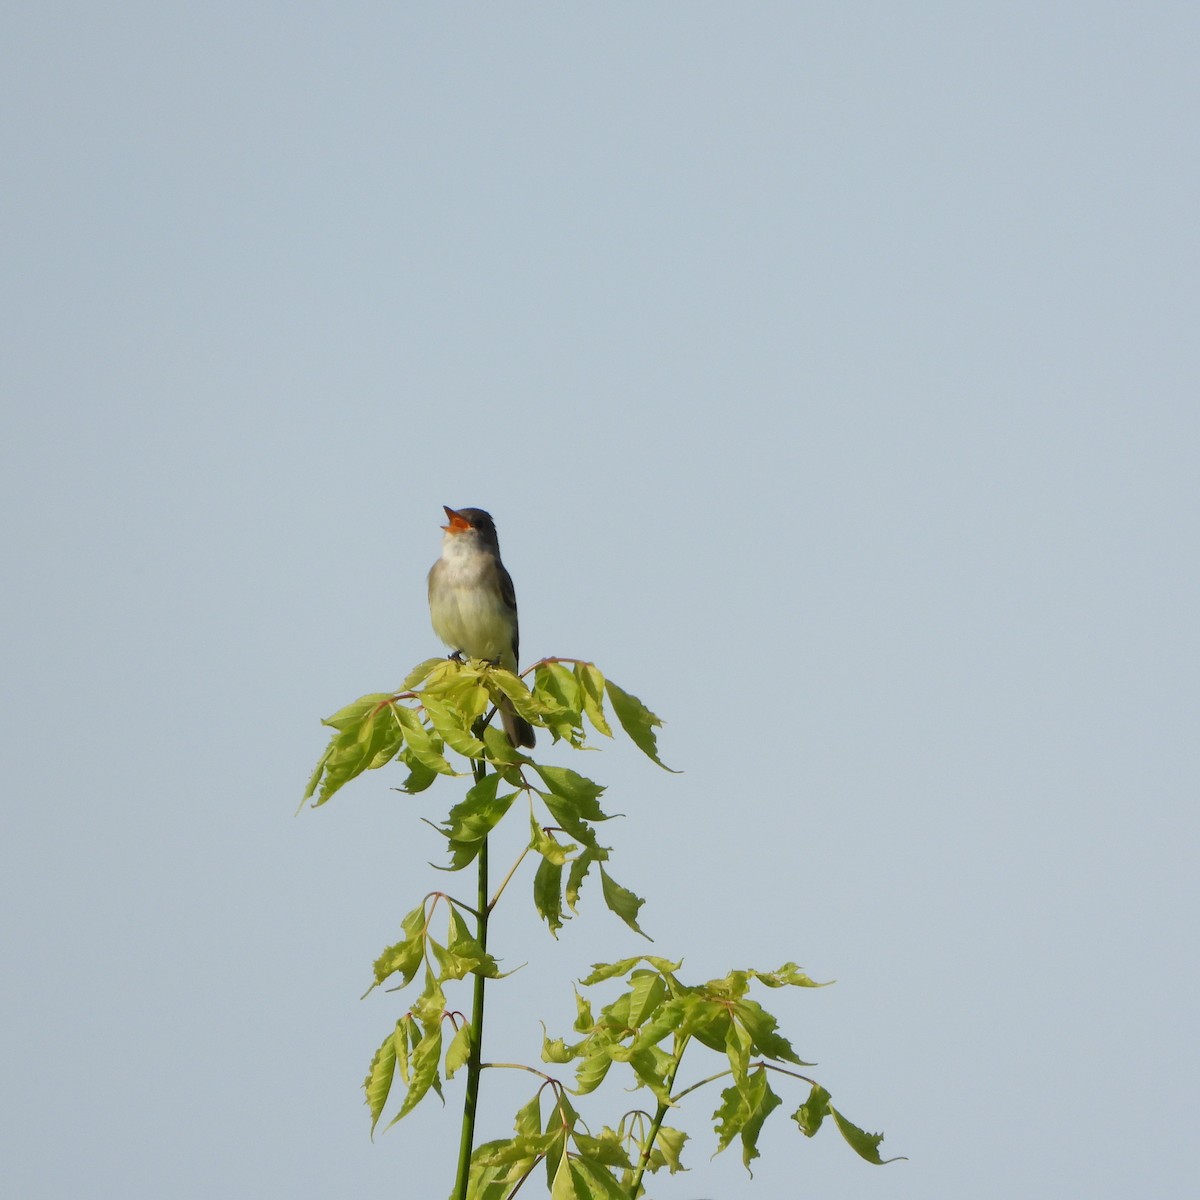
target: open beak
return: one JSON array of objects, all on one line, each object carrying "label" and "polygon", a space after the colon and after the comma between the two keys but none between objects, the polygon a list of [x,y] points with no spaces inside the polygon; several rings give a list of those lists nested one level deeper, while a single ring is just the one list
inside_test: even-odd
[{"label": "open beak", "polygon": [[458,533],[472,528],[470,522],[458,512],[443,504],[443,508],[450,523],[441,527],[444,531]]}]

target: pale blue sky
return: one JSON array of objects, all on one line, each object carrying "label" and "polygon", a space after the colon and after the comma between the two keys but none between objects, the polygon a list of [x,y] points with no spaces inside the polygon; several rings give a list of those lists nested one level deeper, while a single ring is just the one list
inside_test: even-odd
[{"label": "pale blue sky", "polygon": [[[324,739],[318,719],[437,651],[423,596],[444,503],[490,509],[521,599],[523,654],[588,656],[660,713],[669,777],[619,745],[582,768],[610,787],[615,875],[647,898],[643,926],[696,977],[793,959],[837,987],[767,1001],[845,1111],[911,1159],[882,1170],[862,1165],[830,1131],[808,1143],[777,1113],[752,1182],[732,1152],[710,1162],[709,1097],[688,1108],[692,1173],[652,1187],[661,1199],[1183,1195],[1189,1186],[1197,1048],[1197,250],[1200,15],[1193,4],[9,4],[0,20],[4,169],[1,476],[9,582],[3,600],[7,823],[0,850],[4,958],[0,1154],[11,1196],[443,1196],[449,1188],[458,1086],[371,1145],[358,1084],[403,1000],[378,993],[360,1004],[372,960],[435,877],[438,839],[422,824],[458,797],[453,787],[407,800],[381,772],[319,812],[291,815]],[[495,989],[492,1053],[535,1059],[544,1018],[565,1033],[586,964],[640,948],[591,896],[556,944],[531,924],[524,887],[493,927],[495,953],[527,969]],[[490,1078],[484,1135],[502,1136],[529,1088]]]}]

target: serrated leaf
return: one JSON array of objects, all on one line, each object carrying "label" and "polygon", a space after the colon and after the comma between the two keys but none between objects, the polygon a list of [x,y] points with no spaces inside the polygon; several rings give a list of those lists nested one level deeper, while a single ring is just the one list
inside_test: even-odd
[{"label": "serrated leaf", "polygon": [[394,1040],[397,1068],[406,1087],[411,1081],[410,1070],[411,1051],[420,1041],[420,1032],[415,1021],[410,1014],[406,1014],[397,1024]]},{"label": "serrated leaf", "polygon": [[[412,1006],[411,1011],[416,1018],[420,1022],[425,1033],[436,1027],[440,1028],[441,1021],[445,1010],[445,995],[433,971],[427,970],[423,990]],[[433,945],[433,938],[426,938],[427,943]]]},{"label": "serrated leaf", "polygon": [[659,1128],[651,1155],[649,1166],[650,1171],[657,1171],[664,1164],[671,1175],[686,1169],[681,1165],[681,1154],[688,1135],[684,1132],[664,1125]]},{"label": "serrated leaf", "polygon": [[412,754],[421,765],[440,774],[455,776],[459,774],[444,757],[441,752],[440,738],[435,740],[414,712],[402,704],[393,708],[404,733],[404,737]]},{"label": "serrated leaf", "polygon": [[497,795],[501,777],[493,772],[470,789],[462,801],[454,806],[439,831],[447,838],[452,857],[451,870],[459,870],[477,856],[484,840],[507,813],[518,792]]},{"label": "serrated leaf", "polygon": [[869,1134],[852,1123],[830,1104],[828,1109],[844,1139],[859,1156],[875,1165],[881,1165],[904,1158],[899,1156],[885,1160],[880,1157],[878,1148],[884,1139],[884,1134]]},{"label": "serrated leaf", "polygon": [[633,1165],[616,1132],[606,1126],[597,1137],[577,1131],[573,1139],[581,1159],[601,1167],[612,1168],[633,1169]]},{"label": "serrated leaf", "polygon": [[541,1106],[541,1090],[539,1089],[527,1103],[517,1113],[514,1127],[517,1134],[525,1136],[536,1136],[542,1132]]},{"label": "serrated leaf", "polygon": [[760,1155],[757,1146],[758,1138],[765,1120],[782,1102],[770,1087],[763,1069],[756,1071],[753,1081],[754,1093],[750,1113],[740,1132],[743,1150],[743,1163],[749,1173],[751,1161]]},{"label": "serrated leaf", "polygon": [[714,1114],[719,1143],[718,1152],[726,1148],[735,1136],[740,1136],[743,1149],[743,1163],[749,1172],[751,1161],[758,1156],[757,1139],[766,1118],[782,1101],[770,1088],[763,1068],[758,1068],[748,1078],[744,1086],[735,1085],[722,1091],[722,1104]]},{"label": "serrated leaf", "polygon": [[732,1019],[725,1003],[692,993],[681,998],[680,1007],[683,1014],[680,1033],[695,1038],[704,1046],[719,1053],[724,1053],[732,1025]]},{"label": "serrated leaf", "polygon": [[381,985],[391,974],[399,972],[402,977],[402,986],[406,986],[413,979],[423,960],[423,951],[426,928],[424,901],[403,917],[402,926],[405,936],[403,940],[385,949],[374,963],[375,986]]},{"label": "serrated leaf", "polygon": [[550,1189],[551,1200],[590,1200],[586,1191],[582,1192],[576,1190],[576,1186],[572,1177],[570,1157],[565,1153],[561,1153],[557,1166],[552,1177]]},{"label": "serrated leaf", "polygon": [[455,1034],[446,1052],[445,1065],[445,1072],[448,1079],[453,1077],[456,1071],[467,1064],[470,1058],[471,1044],[471,1027],[465,1020]]},{"label": "serrated leaf", "polygon": [[[484,740],[488,759],[494,764],[503,777],[505,767],[518,767],[532,762],[532,760],[523,754],[511,744],[503,730],[490,723],[484,731]],[[519,777],[511,779],[506,778],[507,781],[516,786],[522,786]]]},{"label": "serrated leaf", "polygon": [[637,915],[645,900],[617,883],[600,865],[603,895],[607,906],[627,924],[636,933],[651,940],[637,924]]},{"label": "serrated leaf", "polygon": [[576,1195],[591,1200],[628,1200],[628,1192],[622,1188],[611,1172],[604,1163],[581,1156],[570,1160],[571,1173]]},{"label": "serrated leaf", "polygon": [[601,860],[602,854],[598,848],[587,847],[571,864],[564,896],[567,904],[573,912],[577,911],[579,897],[583,882],[592,865]]},{"label": "serrated leaf", "polygon": [[489,667],[485,676],[485,682],[495,701],[500,693],[509,698],[517,713],[534,724],[539,723],[541,715],[533,697],[523,682],[513,673],[498,667]]},{"label": "serrated leaf", "polygon": [[367,769],[381,765],[396,755],[403,742],[395,704],[389,694],[374,694],[361,698],[324,721],[338,729],[310,780],[305,799],[311,796],[319,785],[319,792],[315,807],[323,805],[343,786]]},{"label": "serrated leaf", "polygon": [[411,940],[407,939],[384,950],[374,963],[375,982],[372,987],[380,985],[396,972],[401,976],[401,986],[407,986],[420,968],[424,955],[424,940]]},{"label": "serrated leaf", "polygon": [[749,1077],[750,1041],[749,1034],[735,1021],[731,1021],[726,1033],[725,1050],[736,1086],[743,1088],[747,1086]]},{"label": "serrated leaf", "polygon": [[574,1090],[579,1095],[587,1094],[596,1089],[603,1080],[612,1064],[612,1058],[606,1053],[598,1052],[580,1061],[576,1071],[576,1086]]},{"label": "serrated leaf", "polygon": [[666,1082],[666,1074],[674,1067],[674,1060],[655,1047],[636,1047],[631,1049],[623,1056],[637,1076],[640,1082],[650,1089],[661,1103],[669,1105],[671,1097]]},{"label": "serrated leaf", "polygon": [[577,1013],[573,1028],[578,1032],[586,1032],[594,1027],[595,1023],[592,1013],[592,1007],[587,998],[582,996],[576,987],[574,991]]},{"label": "serrated leaf", "polygon": [[563,1064],[571,1061],[575,1056],[574,1049],[567,1046],[563,1038],[551,1038],[544,1033],[541,1054],[543,1062],[558,1064]]},{"label": "serrated leaf", "polygon": [[579,982],[584,986],[592,986],[606,980],[623,976],[635,966],[642,961],[642,956],[634,956],[612,963],[599,963],[593,964],[592,972]]},{"label": "serrated leaf", "polygon": [[796,986],[810,988],[818,988],[827,986],[834,981],[820,982],[815,981],[805,973],[793,962],[787,962],[776,971],[772,972],[749,972],[767,987],[777,988],[783,986]]},{"label": "serrated leaf", "polygon": [[830,1092],[814,1082],[807,1100],[792,1116],[805,1136],[811,1138],[817,1133],[829,1111]]},{"label": "serrated leaf", "polygon": [[661,727],[662,723],[658,717],[643,705],[639,699],[620,688],[610,679],[606,679],[605,685],[608,696],[620,724],[632,741],[653,761],[665,770],[672,771],[659,759],[654,728]]},{"label": "serrated leaf", "polygon": [[603,700],[605,685],[604,675],[591,663],[578,663],[575,667],[575,674],[580,685],[584,712],[594,727],[603,735],[611,737],[612,732],[603,710]]},{"label": "serrated leaf", "polygon": [[564,924],[562,909],[562,865],[543,857],[535,873],[533,887],[535,907],[540,916],[545,920],[550,931],[555,937]]},{"label": "serrated leaf", "polygon": [[786,1038],[777,1032],[778,1024],[776,1018],[766,1011],[755,1001],[744,999],[733,1004],[735,1019],[740,1022],[750,1036],[751,1050],[777,1061],[786,1061],[799,1065],[814,1065],[801,1061]]},{"label": "serrated leaf", "polygon": [[576,847],[572,845],[558,842],[552,833],[546,831],[531,814],[531,828],[530,849],[554,865],[561,867],[569,860]]},{"label": "serrated leaf", "polygon": [[322,720],[323,724],[343,732],[350,732],[360,726],[368,717],[382,706],[388,704],[393,698],[391,693],[377,693],[363,696]]},{"label": "serrated leaf", "polygon": [[558,663],[542,663],[535,672],[533,694],[547,723],[564,726],[563,735],[570,736],[572,731],[580,729],[581,723],[582,694],[579,682],[569,669]]},{"label": "serrated leaf", "polygon": [[640,1027],[650,1014],[662,1003],[667,993],[665,981],[657,972],[642,970],[635,970],[630,977],[630,988],[631,996],[629,1022],[632,1027]]},{"label": "serrated leaf", "polygon": [[485,748],[483,742],[471,733],[469,723],[473,718],[464,716],[452,707],[430,696],[423,696],[423,707],[434,728],[448,746],[463,756],[474,760],[482,757]]},{"label": "serrated leaf", "polygon": [[408,748],[404,748],[399,755],[400,759],[409,769],[409,774],[403,783],[395,790],[408,794],[417,794],[427,789],[438,777],[438,773],[424,766]]},{"label": "serrated leaf", "polygon": [[442,668],[448,660],[442,657],[428,659],[417,665],[406,677],[401,686],[401,691],[412,691],[427,680],[437,669]]},{"label": "serrated leaf", "polygon": [[611,818],[597,805],[598,797],[605,791],[605,787],[568,768],[534,763],[534,768],[542,778],[547,788],[555,795],[570,803],[573,812],[581,818],[597,821],[604,821]]},{"label": "serrated leaf", "polygon": [[387,1036],[374,1055],[363,1085],[371,1117],[371,1133],[372,1137],[375,1128],[389,1095],[394,1076],[396,1064],[396,1052],[395,1037],[401,1023],[397,1021],[397,1028]]},{"label": "serrated leaf", "polygon": [[428,1030],[413,1051],[411,1057],[411,1082],[400,1110],[389,1124],[388,1129],[414,1109],[431,1088],[440,1092],[440,1084],[438,1080],[438,1070],[441,1059],[442,1035],[440,1022]]}]

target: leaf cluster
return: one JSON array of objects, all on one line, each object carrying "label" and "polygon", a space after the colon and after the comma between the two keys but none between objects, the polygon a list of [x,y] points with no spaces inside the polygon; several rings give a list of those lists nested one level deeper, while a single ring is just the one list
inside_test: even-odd
[{"label": "leaf cluster", "polygon": [[[807,1066],[778,1029],[778,1021],[748,994],[754,981],[769,988],[821,986],[790,961],[771,973],[745,969],[693,986],[679,979],[680,964],[652,956],[639,956],[597,966],[581,984],[587,988],[621,976],[628,987],[594,1017],[591,1002],[576,992],[577,1014],[574,1029],[584,1037],[570,1044],[560,1038],[543,1040],[543,1061],[575,1064],[575,1095],[594,1092],[616,1063],[633,1074],[633,1087],[647,1089],[657,1101],[660,1118],[687,1094],[719,1079],[729,1079],[713,1117],[719,1152],[739,1138],[746,1169],[758,1154],[757,1142],[765,1119],[783,1102],[770,1085],[769,1074],[810,1084],[810,1096],[792,1116],[807,1136],[815,1134],[825,1115],[831,1115],[848,1144],[868,1162],[881,1163],[877,1148],[883,1136],[864,1133],[831,1107],[828,1092],[810,1078],[782,1065]],[[679,1091],[676,1087],[685,1051],[694,1045],[723,1057],[724,1068]]]},{"label": "leaf cluster", "polygon": [[[400,938],[377,956],[368,993],[385,985],[394,991],[420,983],[414,999],[377,1048],[363,1085],[373,1134],[394,1095],[399,1102],[389,1128],[465,1066],[470,1095],[482,1069],[510,1065],[482,1063],[477,1024],[447,1005],[446,986],[473,977],[476,1017],[481,1010],[484,980],[502,977],[498,962],[485,948],[490,913],[526,858],[533,859],[532,890],[535,908],[555,937],[577,908],[585,881],[595,867],[605,904],[637,934],[643,899],[613,879],[597,830],[614,815],[603,809],[604,787],[567,767],[540,763],[514,747],[492,721],[499,705],[508,705],[556,742],[587,750],[590,735],[611,736],[615,724],[659,767],[655,714],[587,662],[549,657],[519,676],[480,660],[430,659],[415,668],[396,692],[362,696],[324,721],[333,732],[303,797],[319,808],[356,776],[396,761],[408,768],[399,792],[422,793],[440,776],[471,775],[474,783],[434,828],[446,842],[448,873],[479,863],[477,908],[436,891],[403,918]],[[573,1069],[573,1087],[532,1066],[519,1067],[543,1078],[537,1093],[517,1114],[514,1137],[477,1145],[466,1168],[472,1137],[464,1136],[459,1182],[472,1200],[509,1200],[536,1169],[544,1170],[551,1200],[637,1198],[646,1173],[680,1170],[686,1134],[664,1122],[690,1092],[724,1081],[712,1118],[718,1153],[739,1140],[748,1171],[766,1118],[783,1103],[771,1082],[801,1080],[810,1090],[792,1116],[802,1134],[811,1138],[829,1117],[856,1154],[879,1165],[881,1134],[865,1133],[835,1109],[824,1086],[792,1068],[805,1066],[768,1012],[750,994],[751,988],[820,987],[791,961],[774,971],[739,970],[698,985],[682,981],[677,962],[643,954],[596,967],[580,984],[586,989],[621,979],[622,992],[594,1015],[592,1002],[577,990],[573,1041],[543,1036],[542,1060]],[[488,838],[520,798],[528,809],[529,840],[494,896],[486,900]],[[613,1074],[650,1096],[649,1109],[635,1108],[593,1133],[570,1099],[589,1096]],[[689,1064],[715,1053],[720,1068],[680,1089],[679,1072],[689,1050]],[[445,902],[445,934],[433,932],[438,906]]]},{"label": "leaf cluster", "polygon": [[[543,1168],[551,1200],[628,1200],[643,1171],[655,1172],[665,1167],[671,1173],[681,1170],[680,1153],[688,1135],[660,1124],[655,1128],[649,1114],[638,1111],[626,1113],[613,1128],[606,1125],[593,1133],[571,1103],[563,1086],[549,1079],[517,1113],[514,1137],[481,1144],[472,1155],[468,1200],[507,1200],[539,1166]],[[543,1093],[550,1091],[551,1102],[543,1120]]]},{"label": "leaf cluster", "polygon": [[562,740],[579,749],[587,745],[587,725],[607,738],[613,735],[605,710],[606,698],[618,722],[636,746],[660,766],[655,730],[662,722],[634,696],[606,678],[593,663],[548,658],[533,666],[533,688],[513,673],[484,661],[437,658],[420,663],[406,678],[398,692],[367,694],[322,721],[335,731],[310,778],[301,805],[316,796],[314,807],[326,803],[337,791],[359,775],[398,760],[410,771],[400,790],[414,794],[428,788],[439,775],[459,775],[447,755],[448,750],[472,762],[486,762],[511,780],[521,765],[532,763],[490,725],[495,706],[504,699],[531,724],[547,729],[555,742]]},{"label": "leaf cluster", "polygon": [[[444,1029],[448,1023],[452,1032],[446,1047],[444,1071],[448,1079],[467,1062],[471,1047],[471,1028],[460,1013],[447,1011],[443,984],[475,973],[490,978],[502,977],[495,959],[485,951],[464,920],[455,901],[436,892],[407,914],[402,924],[405,938],[382,951],[374,966],[374,980],[366,994],[396,975],[404,987],[423,971],[423,990],[376,1051],[363,1084],[373,1133],[391,1093],[397,1072],[407,1091],[400,1108],[388,1127],[412,1111],[431,1089],[440,1097]],[[449,910],[449,928],[444,942],[438,942],[429,931],[434,908],[444,899]]]}]

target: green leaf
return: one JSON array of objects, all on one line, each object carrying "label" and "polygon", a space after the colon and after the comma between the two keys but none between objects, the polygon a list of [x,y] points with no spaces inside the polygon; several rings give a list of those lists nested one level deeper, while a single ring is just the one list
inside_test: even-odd
[{"label": "green leaf", "polygon": [[409,774],[402,785],[395,790],[408,794],[417,794],[427,789],[438,777],[438,772],[430,769],[421,764],[409,748],[405,748],[400,753],[399,757],[409,768]]},{"label": "green leaf", "polygon": [[610,964],[602,963],[593,964],[593,969],[591,973],[579,982],[585,986],[592,986],[603,981],[623,976],[635,966],[642,961],[642,956],[633,956]]},{"label": "green leaf", "polygon": [[[423,990],[412,1006],[411,1010],[416,1019],[420,1022],[425,1033],[435,1028],[439,1028],[445,1011],[445,997],[438,980],[431,970],[427,970]],[[427,939],[430,943],[433,939]]]},{"label": "green leaf", "polygon": [[447,1050],[445,1062],[445,1072],[448,1079],[453,1077],[456,1071],[469,1062],[471,1046],[471,1026],[465,1021],[458,1029]]},{"label": "green leaf", "polygon": [[611,737],[612,733],[603,710],[603,700],[605,684],[604,675],[591,663],[578,663],[575,667],[575,675],[580,685],[583,704],[583,711],[596,729],[603,735]]},{"label": "green leaf", "polygon": [[484,677],[484,681],[493,697],[493,701],[497,701],[500,694],[507,696],[518,713],[527,720],[535,724],[540,723],[541,715],[531,693],[522,681],[514,674],[502,668],[489,666]]},{"label": "green leaf", "polygon": [[496,978],[500,976],[498,965],[493,957],[483,949],[479,941],[471,933],[459,912],[452,905],[450,916],[450,930],[447,946],[443,948],[430,941],[440,967],[439,981],[464,978],[470,972],[489,978]]},{"label": "green leaf", "polygon": [[763,1125],[770,1113],[782,1103],[781,1098],[770,1088],[764,1069],[758,1069],[752,1078],[754,1093],[751,1105],[751,1112],[741,1131],[741,1138],[743,1149],[743,1163],[749,1173],[751,1160],[759,1156],[757,1141]]},{"label": "green leaf", "polygon": [[406,1014],[398,1023],[394,1039],[397,1067],[402,1080],[406,1086],[411,1082],[410,1067],[411,1051],[420,1041],[420,1030],[411,1014]]},{"label": "green leaf", "polygon": [[401,1109],[389,1124],[389,1128],[413,1110],[432,1087],[439,1092],[438,1071],[441,1059],[442,1035],[441,1026],[439,1022],[427,1031],[411,1054],[411,1081]]},{"label": "green leaf", "polygon": [[367,1075],[363,1084],[367,1102],[371,1115],[371,1132],[372,1138],[375,1128],[389,1095],[396,1067],[396,1046],[395,1041],[397,1032],[402,1032],[398,1021],[396,1028],[387,1036],[374,1055]]},{"label": "green leaf", "polygon": [[430,696],[424,696],[423,707],[434,728],[446,744],[458,753],[473,760],[482,757],[485,749],[484,743],[470,732],[470,723],[474,718],[461,713],[456,709]]},{"label": "green leaf", "polygon": [[625,1059],[633,1070],[641,1083],[650,1089],[661,1103],[670,1104],[670,1093],[666,1082],[667,1074],[675,1067],[675,1060],[655,1047],[631,1048]]},{"label": "green leaf", "polygon": [[551,1200],[590,1200],[587,1191],[578,1191],[572,1177],[570,1157],[564,1152],[560,1157],[551,1184],[550,1192]]},{"label": "green leaf", "polygon": [[751,1160],[759,1156],[757,1141],[766,1118],[782,1101],[769,1087],[764,1068],[758,1068],[749,1077],[745,1086],[735,1085],[722,1091],[722,1104],[714,1114],[719,1142],[718,1151],[725,1149],[735,1136],[740,1135],[743,1149],[743,1163],[749,1172]]},{"label": "green leaf", "polygon": [[656,972],[644,970],[637,970],[630,976],[631,994],[629,1024],[635,1028],[641,1026],[648,1016],[657,1009],[667,994],[666,985],[661,975]]},{"label": "green leaf", "polygon": [[449,840],[452,857],[451,870],[458,870],[475,859],[484,840],[507,813],[518,792],[509,792],[502,795],[497,794],[501,778],[493,772],[470,789],[462,801],[453,807],[439,832]]},{"label": "green leaf", "polygon": [[829,1111],[830,1092],[814,1082],[807,1100],[792,1116],[805,1136],[811,1138],[817,1133]]},{"label": "green leaf", "polygon": [[389,694],[374,694],[361,698],[324,721],[338,730],[309,781],[304,800],[310,798],[319,785],[320,789],[315,807],[324,804],[343,786],[365,770],[383,765],[399,751],[403,740],[396,707]]},{"label": "green leaf", "polygon": [[616,1167],[633,1170],[633,1165],[616,1132],[605,1126],[597,1137],[576,1131],[573,1139],[581,1158],[590,1163],[605,1167]]},{"label": "green leaf", "polygon": [[558,842],[552,833],[546,831],[531,814],[531,831],[530,848],[552,864],[561,867],[569,860],[576,847]]},{"label": "green leaf", "polygon": [[339,710],[329,717],[323,719],[321,723],[343,732],[351,732],[360,726],[366,719],[383,706],[389,704],[393,698],[391,693],[367,694]]},{"label": "green leaf", "polygon": [[594,1027],[595,1023],[590,1002],[579,993],[578,989],[574,989],[577,1013],[573,1028],[578,1032],[586,1032]]},{"label": "green leaf", "polygon": [[899,1156],[885,1160],[880,1157],[878,1147],[884,1139],[884,1135],[867,1133],[842,1116],[837,1109],[829,1104],[828,1109],[844,1139],[859,1156],[872,1164],[881,1165],[904,1158]]},{"label": "green leaf", "polygon": [[778,1021],[753,1000],[739,1000],[732,1006],[736,1018],[750,1035],[752,1051],[778,1061],[786,1061],[799,1065],[813,1065],[802,1061],[796,1054],[788,1040],[777,1033]]},{"label": "green leaf", "polygon": [[683,1170],[681,1163],[681,1154],[688,1135],[681,1131],[664,1125],[659,1128],[649,1162],[649,1169],[653,1172],[665,1165],[671,1175]]},{"label": "green leaf", "polygon": [[681,998],[680,1005],[683,1015],[680,1031],[684,1035],[696,1038],[701,1044],[718,1053],[725,1053],[732,1026],[732,1020],[726,1003],[697,994],[690,994]]},{"label": "green leaf", "polygon": [[578,1095],[585,1095],[596,1089],[603,1080],[612,1064],[612,1058],[602,1050],[581,1060],[576,1070],[576,1086],[574,1090]]},{"label": "green leaf", "polygon": [[605,680],[605,687],[615,713],[625,732],[638,747],[659,766],[670,771],[658,756],[656,737],[652,729],[662,726],[662,721],[634,696],[624,691],[610,680]]},{"label": "green leaf", "polygon": [[534,767],[551,793],[570,804],[572,812],[580,818],[602,822],[611,818],[597,804],[598,797],[606,790],[603,786],[568,768],[534,763]]},{"label": "green leaf", "polygon": [[575,1056],[575,1048],[567,1046],[563,1038],[550,1038],[544,1031],[541,1057],[544,1062],[555,1064],[562,1064],[572,1061]]},{"label": "green leaf", "polygon": [[517,1112],[514,1129],[519,1135],[530,1136],[536,1136],[542,1132],[541,1108],[541,1093],[540,1088],[533,1096],[530,1101]]},{"label": "green leaf", "polygon": [[424,943],[426,932],[425,908],[423,902],[404,916],[402,927],[406,936],[402,941],[384,950],[374,964],[375,986],[381,984],[393,973],[401,973],[403,987],[413,979],[423,960]]},{"label": "green leaf", "polygon": [[600,866],[603,895],[607,906],[627,924],[636,933],[652,941],[637,924],[637,914],[645,901],[618,883]]},{"label": "green leaf", "polygon": [[401,691],[412,691],[427,680],[434,672],[445,665],[449,660],[442,657],[426,659],[412,670],[404,680],[401,686]]},{"label": "green leaf", "polygon": [[583,882],[593,864],[607,857],[607,852],[603,851],[598,847],[585,847],[582,853],[572,862],[565,891],[565,899],[572,912],[576,911]]},{"label": "green leaf", "polygon": [[582,720],[581,716],[582,696],[580,686],[574,675],[560,663],[542,663],[535,672],[533,693],[543,721],[556,739],[565,738],[577,747],[582,745]]},{"label": "green leaf", "polygon": [[438,773],[453,776],[458,774],[442,755],[440,738],[435,740],[414,712],[405,706],[399,705],[393,708],[404,732],[404,736],[412,753],[423,766]]},{"label": "green leaf", "polygon": [[564,924],[562,905],[562,865],[543,857],[535,874],[533,888],[535,907],[540,916],[545,920],[550,931],[555,937]]},{"label": "green leaf", "polygon": [[749,972],[767,987],[777,988],[783,986],[795,986],[811,988],[827,987],[831,981],[823,982],[814,981],[793,962],[787,962],[775,972]]},{"label": "green leaf", "polygon": [[[517,767],[533,762],[511,744],[497,721],[487,727],[484,732],[484,740],[488,759],[495,765],[503,776],[505,767]],[[516,786],[520,786],[521,780],[517,778],[507,780]]]}]

